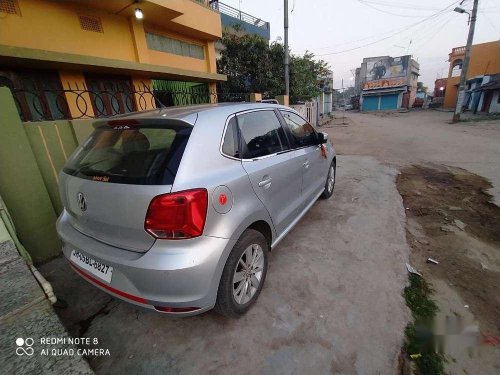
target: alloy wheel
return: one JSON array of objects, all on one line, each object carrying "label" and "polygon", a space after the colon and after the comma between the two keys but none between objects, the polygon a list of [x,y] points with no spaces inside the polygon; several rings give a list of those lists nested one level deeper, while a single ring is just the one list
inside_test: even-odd
[{"label": "alloy wheel", "polygon": [[233,277],[233,296],[236,303],[242,305],[246,304],[253,298],[259,287],[263,275],[264,267],[264,255],[262,247],[258,244],[250,244],[242,254],[237,264]]},{"label": "alloy wheel", "polygon": [[329,193],[332,192],[334,186],[335,180],[335,171],[333,165],[330,167],[327,184],[328,191]]}]

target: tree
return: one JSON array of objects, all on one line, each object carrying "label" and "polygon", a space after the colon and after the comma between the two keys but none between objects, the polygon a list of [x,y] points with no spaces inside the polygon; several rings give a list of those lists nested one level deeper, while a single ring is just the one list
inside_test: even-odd
[{"label": "tree", "polygon": [[291,56],[290,79],[290,101],[293,102],[310,100],[316,97],[321,93],[318,85],[318,77],[326,74],[328,69],[327,63],[322,60],[316,61],[313,54],[307,51],[303,56]]},{"label": "tree", "polygon": [[[269,45],[267,41],[260,36],[252,35],[239,35],[233,32],[224,32],[221,41],[224,46],[220,57],[217,61],[217,69],[219,73],[227,75],[228,81],[219,84],[218,91],[225,93],[242,93],[261,92],[265,98],[273,98],[284,93],[284,45],[274,42]],[[316,61],[312,53],[307,52],[302,56],[290,55],[290,99],[292,103],[299,101],[306,101],[315,98],[320,92],[317,82],[318,76],[324,74],[328,68],[327,63],[321,60]]]}]

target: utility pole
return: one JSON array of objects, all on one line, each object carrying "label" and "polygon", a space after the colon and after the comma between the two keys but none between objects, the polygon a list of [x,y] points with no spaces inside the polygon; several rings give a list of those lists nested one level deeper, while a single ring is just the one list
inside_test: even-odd
[{"label": "utility pole", "polygon": [[289,96],[289,68],[288,35],[288,0],[284,0],[284,50],[285,56],[284,54],[285,76],[285,95]]},{"label": "utility pole", "polygon": [[469,30],[466,48],[460,79],[457,98],[456,106],[452,121],[456,122],[460,121],[460,117],[462,109],[465,88],[468,68],[470,59],[470,53],[471,47],[473,40],[477,15],[478,5],[478,0],[474,0],[472,14],[471,16]]}]

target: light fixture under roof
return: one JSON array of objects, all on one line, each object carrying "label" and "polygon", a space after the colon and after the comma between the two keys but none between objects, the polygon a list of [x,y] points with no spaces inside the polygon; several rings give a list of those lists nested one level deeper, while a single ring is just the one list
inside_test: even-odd
[{"label": "light fixture under roof", "polygon": [[134,13],[137,20],[138,19],[140,20],[144,18],[143,12],[140,8],[136,8]]}]

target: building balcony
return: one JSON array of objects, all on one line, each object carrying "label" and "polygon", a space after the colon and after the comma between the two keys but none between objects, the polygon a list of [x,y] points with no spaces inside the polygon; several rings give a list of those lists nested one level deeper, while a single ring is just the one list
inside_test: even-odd
[{"label": "building balcony", "polygon": [[457,47],[453,48],[451,53],[449,55],[449,61],[454,58],[458,56],[463,56],[465,55],[466,47],[464,46],[460,47]]},{"label": "building balcony", "polygon": [[253,16],[216,0],[212,0],[210,3],[211,8],[219,12],[221,16],[221,22],[223,27],[233,27],[235,26],[240,27],[243,32],[247,34],[253,34],[258,35],[269,41],[270,37],[270,26],[269,22],[264,21],[261,19]]}]

